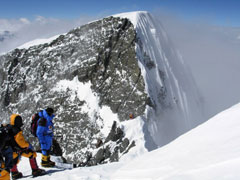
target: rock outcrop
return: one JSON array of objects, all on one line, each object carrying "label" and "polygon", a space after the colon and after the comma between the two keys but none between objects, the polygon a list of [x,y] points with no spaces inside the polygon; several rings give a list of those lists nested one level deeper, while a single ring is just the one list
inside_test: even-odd
[{"label": "rock outcrop", "polygon": [[[133,142],[129,142],[122,131],[114,125],[118,132],[114,135],[113,128],[108,137],[104,136],[101,130],[105,125],[102,117],[98,110],[103,107],[109,107],[113,114],[117,115],[119,121],[124,121],[129,119],[129,114],[134,113],[135,117],[142,115],[149,100],[145,91],[145,84],[136,58],[135,43],[137,39],[135,30],[131,22],[127,19],[108,17],[72,30],[66,34],[60,36],[49,44],[43,44],[31,47],[27,49],[16,49],[0,57],[1,66],[0,71],[0,112],[7,121],[11,113],[18,113],[22,115],[24,120],[26,136],[37,147],[36,138],[32,137],[28,132],[30,121],[32,114],[46,107],[51,106],[56,110],[55,127],[55,136],[57,141],[62,149],[63,155],[67,160],[77,163],[85,163],[93,165],[108,161],[117,161],[119,154],[125,152],[128,148],[133,146]],[[97,100],[96,108],[89,105],[88,100],[78,97],[82,93],[80,89],[71,89],[71,87],[60,89],[61,81],[70,82],[74,81],[79,84],[83,85],[89,85],[89,91],[92,91]],[[115,143],[116,148],[112,151],[108,148],[101,148],[96,152],[96,142],[100,139],[112,149]],[[87,111],[86,107],[92,109],[91,112]],[[107,120],[113,123],[113,119]]]}]

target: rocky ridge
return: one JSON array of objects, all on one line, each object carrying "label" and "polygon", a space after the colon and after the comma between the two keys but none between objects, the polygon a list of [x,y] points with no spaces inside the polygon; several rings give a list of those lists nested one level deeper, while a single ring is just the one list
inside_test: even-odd
[{"label": "rocky ridge", "polygon": [[[29,134],[29,122],[32,114],[46,107],[51,106],[56,110],[55,127],[56,147],[60,146],[62,150],[53,150],[63,155],[67,160],[83,165],[94,165],[106,162],[118,161],[120,155],[126,153],[130,148],[134,146],[134,142],[130,142],[113,119],[109,119],[112,127],[107,138],[100,130],[105,126],[103,118],[98,110],[104,107],[109,107],[114,115],[116,113],[118,121],[123,121],[128,120],[131,113],[135,117],[143,115],[147,104],[151,104],[150,100],[146,94],[144,81],[136,58],[135,45],[136,41],[138,41],[135,29],[130,21],[124,18],[109,17],[91,23],[72,30],[65,35],[62,35],[50,43],[33,46],[27,49],[16,49],[0,57],[0,95],[0,112],[5,120],[8,119],[11,113],[17,113],[21,114],[24,120],[26,137],[37,147],[37,140]],[[70,87],[64,89],[58,88],[63,81],[75,81],[83,86],[89,85],[91,91],[98,101],[96,108],[90,107],[87,99],[79,98],[80,89],[75,90]],[[85,110],[91,108],[91,112]]]}]

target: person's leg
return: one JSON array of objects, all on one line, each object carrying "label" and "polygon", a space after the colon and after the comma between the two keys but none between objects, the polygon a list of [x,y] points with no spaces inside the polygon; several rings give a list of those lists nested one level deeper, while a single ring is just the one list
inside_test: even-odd
[{"label": "person's leg", "polygon": [[38,169],[38,166],[36,160],[37,155],[36,152],[29,151],[31,152],[26,152],[22,153],[22,156],[28,158],[29,158],[29,162],[32,170],[37,169]]},{"label": "person's leg", "polygon": [[41,165],[44,167],[53,167],[55,166],[55,162],[52,162],[50,159],[50,153],[52,142],[52,137],[46,137],[46,140],[45,149],[42,149],[42,160]]},{"label": "person's leg", "polygon": [[41,150],[42,152],[41,165],[44,167],[48,167],[48,154],[46,149],[43,149]]},{"label": "person's leg", "polygon": [[13,151],[11,147],[6,147],[8,148],[4,148],[2,151],[2,154],[5,158],[4,162],[5,164],[5,168],[10,170],[13,166]]},{"label": "person's leg", "polygon": [[45,150],[43,151],[42,149],[42,159],[41,163],[42,167],[54,167],[55,165],[55,163],[50,160],[50,150]]},{"label": "person's leg", "polygon": [[51,161],[50,159],[51,155],[50,157],[50,152],[51,150],[53,137],[49,137],[48,142],[48,161],[50,165],[51,163],[51,166],[55,166],[55,162]]},{"label": "person's leg", "polygon": [[27,158],[29,158],[29,162],[32,170],[32,174],[34,177],[39,176],[43,174],[45,174],[45,170],[40,169],[37,164],[36,157],[37,157],[37,153],[33,151],[28,151],[30,152],[26,152],[22,153],[22,157],[23,156]]},{"label": "person's leg", "polygon": [[0,169],[1,167],[0,174],[0,180],[10,180],[10,175],[9,170],[7,170],[5,169],[5,165],[3,159],[0,159]]},{"label": "person's leg", "polygon": [[20,155],[18,153],[14,152],[13,153],[13,166],[11,170],[11,174],[13,179],[18,179],[23,177],[22,173],[18,171],[17,164],[19,163],[20,159]]}]

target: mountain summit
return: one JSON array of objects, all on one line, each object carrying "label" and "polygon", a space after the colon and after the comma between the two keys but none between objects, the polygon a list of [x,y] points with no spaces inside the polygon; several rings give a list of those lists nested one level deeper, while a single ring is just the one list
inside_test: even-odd
[{"label": "mountain summit", "polygon": [[[16,49],[0,57],[0,94],[0,113],[5,115],[5,121],[9,119],[11,113],[18,113],[23,116],[26,130],[30,126],[29,120],[32,114],[48,106],[53,107],[56,111],[55,123],[56,127],[55,135],[56,139],[54,152],[63,156],[69,160],[83,165],[95,165],[100,163],[118,161],[123,155],[140,147],[150,150],[168,143],[180,135],[201,123],[204,119],[202,115],[202,102],[191,74],[179,54],[175,51],[162,26],[148,12],[132,12],[111,16],[76,28],[50,42],[21,49]],[[135,122],[135,129],[129,130],[128,122]],[[131,134],[134,130],[143,134],[140,138]],[[36,139],[28,134],[29,139],[37,147]]]}]

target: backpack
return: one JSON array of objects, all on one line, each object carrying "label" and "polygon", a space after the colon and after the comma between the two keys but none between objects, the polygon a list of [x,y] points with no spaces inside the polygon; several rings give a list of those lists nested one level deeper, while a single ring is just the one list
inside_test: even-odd
[{"label": "backpack", "polygon": [[11,139],[12,133],[12,126],[10,125],[5,125],[1,124],[0,129],[0,150],[2,150],[2,149],[5,145],[5,143]]},{"label": "backpack", "polygon": [[38,119],[39,121],[40,117],[38,113],[36,113],[32,116],[31,127],[31,133],[36,137],[37,137],[36,133],[37,131],[38,123]]}]

